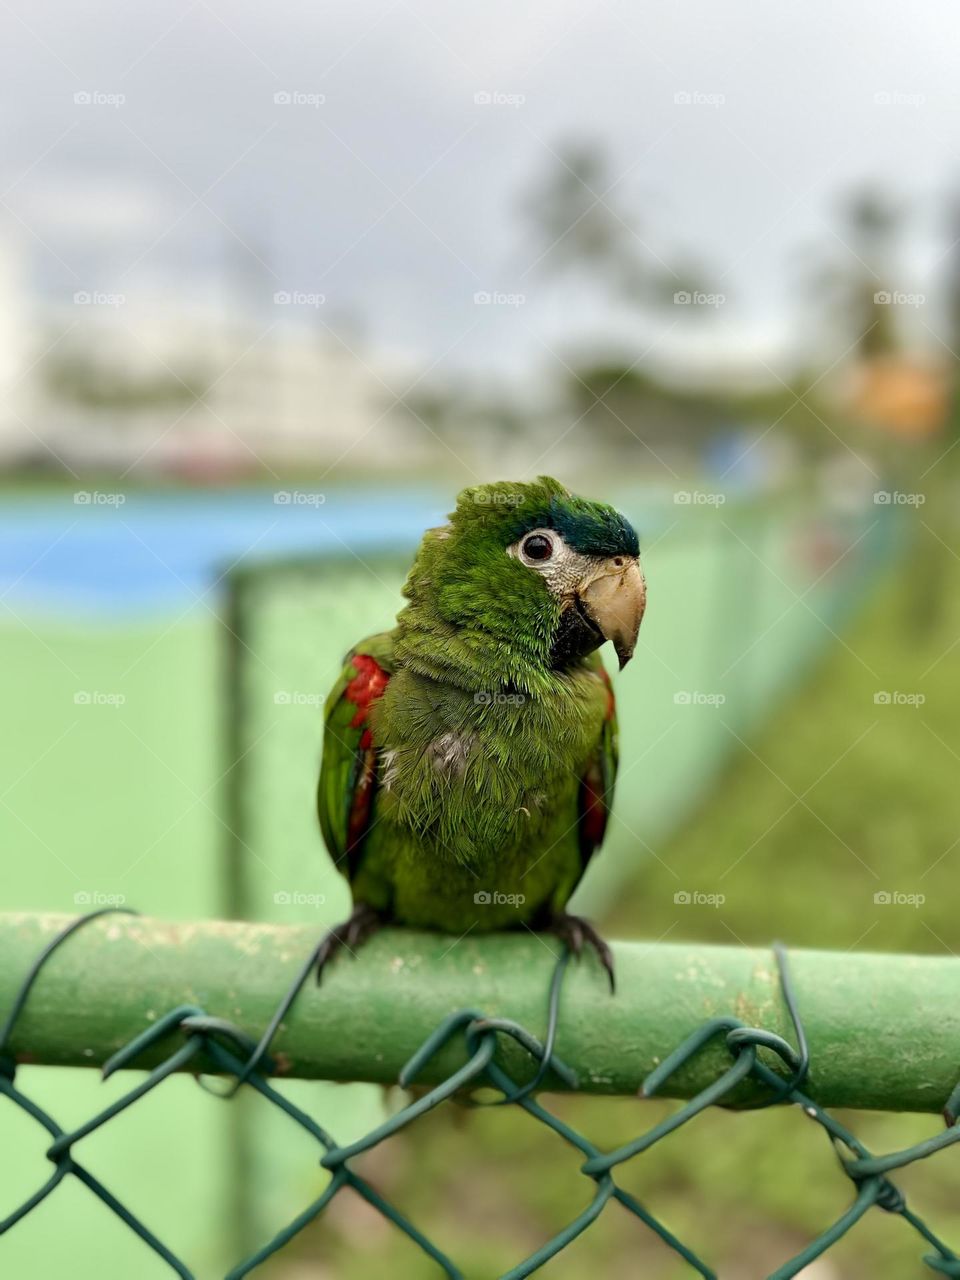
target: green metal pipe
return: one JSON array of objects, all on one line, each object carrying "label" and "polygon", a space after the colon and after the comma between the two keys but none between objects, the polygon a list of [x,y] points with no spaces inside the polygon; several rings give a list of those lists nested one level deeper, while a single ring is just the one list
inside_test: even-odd
[{"label": "green metal pipe", "polygon": [[[317,937],[312,927],[218,921],[166,922],[142,917],[109,916],[88,924],[52,955],[31,992],[8,1046],[19,1062],[97,1066],[173,1006],[194,1003],[257,1037]],[[365,945],[355,960],[346,954],[334,960],[319,988],[311,979],[297,999],[273,1045],[280,1071],[294,1077],[395,1082],[400,1068],[446,1015],[465,1006],[515,1021],[542,1037],[556,943],[529,933],[462,938],[387,929]],[[960,1077],[960,957],[795,951],[789,956],[799,1007],[810,1045],[811,1069],[805,1091],[821,1105],[938,1112]],[[615,943],[618,994],[609,995],[604,975],[591,955],[569,967],[562,997],[557,1053],[575,1070],[584,1092],[634,1094],[647,1074],[706,1019],[725,1014],[793,1040],[772,951],[745,947]],[[0,914],[0,1023],[34,957],[69,918],[60,915]],[[714,1043],[670,1081],[669,1095],[686,1098],[712,1081],[731,1061],[726,1048]],[[466,1059],[461,1045],[450,1045],[423,1072],[424,1083],[443,1080]],[[531,1058],[511,1040],[502,1036],[502,1064],[520,1082],[532,1074]],[[144,1067],[165,1058],[179,1041],[179,1033],[143,1056]],[[757,1097],[751,1086],[736,1096],[743,1103]]]},{"label": "green metal pipe", "polygon": [[[219,635],[223,688],[220,704],[222,716],[220,745],[222,765],[221,784],[223,823],[220,835],[222,846],[219,886],[222,912],[227,919],[242,920],[251,914],[249,860],[243,834],[247,829],[245,804],[249,800],[251,763],[244,739],[244,727],[248,723],[245,686],[247,635],[247,578],[235,567],[224,572],[224,588]],[[227,1133],[229,1156],[225,1164],[224,1229],[236,1233],[238,1248],[245,1253],[252,1252],[260,1236],[259,1225],[260,1204],[253,1192],[256,1156],[250,1097],[240,1096],[229,1114]]]}]

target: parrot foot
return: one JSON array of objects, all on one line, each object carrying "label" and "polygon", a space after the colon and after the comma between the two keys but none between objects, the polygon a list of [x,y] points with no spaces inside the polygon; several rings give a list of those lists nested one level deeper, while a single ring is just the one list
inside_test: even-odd
[{"label": "parrot foot", "polygon": [[584,945],[589,945],[595,952],[608,976],[611,994],[615,994],[615,981],[613,957],[609,946],[590,922],[584,918],[564,912],[552,914],[546,928],[560,939],[572,954],[578,958],[582,953]]},{"label": "parrot foot", "polygon": [[316,950],[316,982],[321,983],[324,967],[342,947],[352,952],[371,936],[383,923],[380,913],[366,903],[357,903],[349,917],[344,921],[330,929],[321,941]]}]

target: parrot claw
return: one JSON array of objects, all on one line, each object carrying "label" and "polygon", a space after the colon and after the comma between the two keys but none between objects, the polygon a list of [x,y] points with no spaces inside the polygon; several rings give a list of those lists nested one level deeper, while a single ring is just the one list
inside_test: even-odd
[{"label": "parrot claw", "polygon": [[367,904],[358,902],[346,920],[330,929],[321,941],[316,951],[316,982],[320,984],[325,966],[340,949],[344,948],[352,953],[382,925],[382,918],[376,910]]},{"label": "parrot claw", "polygon": [[579,958],[585,945],[589,945],[595,952],[608,976],[611,994],[615,994],[615,979],[613,957],[609,946],[590,922],[582,917],[562,912],[552,916],[547,928],[558,937],[573,955]]}]

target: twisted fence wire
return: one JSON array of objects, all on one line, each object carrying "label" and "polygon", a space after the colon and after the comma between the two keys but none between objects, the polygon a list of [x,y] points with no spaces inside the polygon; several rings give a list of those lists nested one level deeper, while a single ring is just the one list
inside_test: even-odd
[{"label": "twisted fence wire", "polygon": [[[487,1105],[519,1107],[586,1158],[579,1168],[593,1186],[589,1203],[573,1220],[524,1260],[503,1274],[501,1280],[520,1280],[538,1270],[595,1222],[611,1199],[619,1202],[705,1280],[715,1280],[715,1271],[614,1179],[614,1171],[689,1123],[710,1106],[736,1102],[737,1088],[750,1078],[768,1091],[756,1106],[795,1105],[823,1129],[856,1193],[850,1206],[807,1247],[772,1273],[769,1280],[788,1280],[835,1245],[873,1207],[902,1217],[933,1251],[922,1260],[939,1275],[960,1277],[960,1259],[910,1208],[888,1174],[960,1141],[960,1083],[944,1105],[945,1131],[903,1150],[876,1157],[844,1126],[802,1091],[810,1066],[810,1055],[784,948],[773,944],[782,994],[792,1025],[796,1048],[776,1032],[750,1027],[731,1015],[710,1019],[684,1040],[644,1081],[640,1097],[651,1097],[710,1042],[722,1037],[731,1064],[716,1080],[666,1118],[621,1147],[605,1154],[533,1096],[551,1075],[569,1089],[577,1089],[576,1074],[555,1052],[562,986],[570,954],[560,956],[550,984],[544,1041],[516,1022],[467,1007],[444,1018],[400,1072],[399,1084],[411,1086],[430,1060],[449,1043],[461,1038],[468,1059],[459,1069],[357,1141],[342,1147],[319,1123],[272,1086],[269,1042],[312,968],[304,963],[259,1042],[226,1020],[190,1004],[173,1008],[111,1057],[102,1068],[104,1079],[123,1068],[134,1068],[142,1052],[162,1040],[180,1037],[168,1056],[129,1091],[77,1128],[67,1131],[16,1086],[16,1063],[7,1046],[35,982],[51,955],[86,923],[116,909],[109,908],[79,917],[54,937],[33,962],[0,1026],[0,1093],[44,1128],[53,1140],[45,1152],[54,1167],[50,1178],[0,1223],[0,1236],[16,1225],[70,1176],[84,1184],[183,1280],[194,1280],[194,1272],[73,1155],[76,1144],[155,1089],[172,1074],[189,1066],[198,1074],[212,1071],[233,1078],[226,1091],[209,1089],[228,1099],[241,1088],[251,1088],[314,1138],[323,1151],[318,1163],[332,1175],[324,1191],[269,1241],[231,1269],[224,1280],[240,1280],[279,1251],[328,1207],[344,1188],[350,1188],[403,1233],[451,1280],[463,1280],[458,1266],[350,1165],[350,1161],[406,1128],[436,1106],[471,1089],[489,1085],[502,1096]],[[530,1056],[535,1072],[525,1084],[512,1078],[496,1059],[499,1036],[515,1039]],[[763,1050],[780,1062],[783,1075],[759,1056]]]}]

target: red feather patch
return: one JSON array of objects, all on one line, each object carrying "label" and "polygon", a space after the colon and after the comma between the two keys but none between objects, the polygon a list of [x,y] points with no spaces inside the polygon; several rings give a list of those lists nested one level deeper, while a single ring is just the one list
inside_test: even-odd
[{"label": "red feather patch", "polygon": [[[347,684],[344,696],[358,707],[351,722],[351,727],[360,727],[366,724],[367,716],[371,705],[383,692],[389,680],[389,674],[381,668],[374,658],[367,655],[357,654],[351,660],[358,674]],[[361,746],[370,745],[361,738]]]},{"label": "red feather patch", "polygon": [[[603,841],[609,816],[602,754],[598,753],[588,763],[581,779],[578,799],[579,815],[578,827],[579,845],[582,863],[585,868],[592,855]],[[607,697],[604,720],[608,723],[615,719],[615,699],[611,680],[605,668],[599,664],[597,675],[604,686]]]},{"label": "red feather patch", "polygon": [[592,762],[581,780],[580,799],[580,819],[579,840],[582,857],[587,860],[602,842],[607,824],[608,814],[601,771],[596,762]]},{"label": "red feather patch", "polygon": [[370,655],[357,654],[351,660],[357,674],[346,686],[344,697],[358,708],[350,722],[352,728],[362,728],[349,813],[346,849],[347,858],[353,862],[369,825],[376,781],[376,757],[371,729],[367,722],[370,708],[374,701],[381,696],[391,676]]}]

